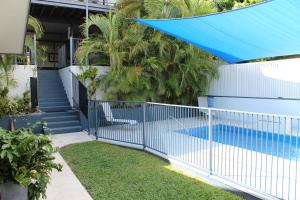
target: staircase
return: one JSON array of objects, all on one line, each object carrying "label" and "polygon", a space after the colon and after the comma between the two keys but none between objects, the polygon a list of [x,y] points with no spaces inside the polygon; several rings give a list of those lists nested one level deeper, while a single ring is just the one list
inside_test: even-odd
[{"label": "staircase", "polygon": [[[48,123],[48,127],[53,134],[76,132],[78,132],[82,130],[79,118],[78,112],[71,109],[68,99],[61,80],[57,70],[38,70],[38,94],[39,104],[40,110],[44,112],[42,120]],[[48,132],[47,130],[44,131]]]}]

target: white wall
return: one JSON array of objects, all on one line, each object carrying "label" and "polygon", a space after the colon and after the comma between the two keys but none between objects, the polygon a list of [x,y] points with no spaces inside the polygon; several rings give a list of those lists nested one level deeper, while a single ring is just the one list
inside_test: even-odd
[{"label": "white wall", "polygon": [[217,108],[237,110],[268,113],[300,116],[300,59],[287,59],[285,60],[251,63],[241,64],[223,65],[219,67],[220,79],[212,82],[209,92],[210,100],[209,105]]},{"label": "white wall", "polygon": [[68,67],[61,69],[58,71],[64,87],[66,93],[71,106],[73,106],[72,93],[72,82],[71,67]]},{"label": "white wall", "polygon": [[[72,74],[73,72],[76,76],[77,75],[83,72],[86,68],[78,66],[71,66],[59,70],[59,74],[61,78],[68,98],[71,105],[72,106],[73,106],[73,102],[72,83]],[[110,71],[110,67],[104,66],[96,66],[96,67],[98,70],[98,75],[103,75],[109,72]],[[102,92],[99,88],[96,92],[96,99],[99,99],[97,100],[103,99],[103,90]]]},{"label": "white wall", "polygon": [[210,107],[218,108],[222,109],[237,110],[252,112],[266,113],[283,115],[300,116],[300,101],[298,100],[294,100],[272,99],[267,99],[247,98],[225,97],[209,97],[210,99]]},{"label": "white wall", "polygon": [[209,95],[216,96],[232,96],[253,97],[276,98],[280,97],[287,98],[291,98],[300,99],[300,59],[288,59],[284,60],[263,62],[240,64],[224,65],[219,67],[220,78],[212,83],[209,91]]},{"label": "white wall", "polygon": [[34,65],[16,65],[14,66],[13,77],[17,82],[17,87],[9,90],[9,95],[13,97],[19,96],[22,96],[24,92],[30,90],[30,77],[36,77],[36,66]]}]

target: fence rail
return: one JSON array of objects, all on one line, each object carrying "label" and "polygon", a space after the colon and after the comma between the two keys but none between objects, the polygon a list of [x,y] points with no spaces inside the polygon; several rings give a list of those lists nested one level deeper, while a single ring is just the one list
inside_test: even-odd
[{"label": "fence rail", "polygon": [[212,176],[246,189],[256,194],[262,195],[266,198],[299,199],[300,184],[298,171],[299,147],[299,138],[300,118],[287,116],[216,109],[174,105],[146,102],[98,101],[89,101],[89,120],[90,134],[94,134],[99,139],[112,142],[119,142],[137,146],[144,149],[160,154]]}]

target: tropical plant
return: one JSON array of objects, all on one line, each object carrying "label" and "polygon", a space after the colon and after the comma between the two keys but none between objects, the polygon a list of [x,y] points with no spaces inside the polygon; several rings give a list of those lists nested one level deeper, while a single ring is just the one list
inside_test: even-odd
[{"label": "tropical plant", "polygon": [[99,88],[100,83],[100,79],[98,77],[98,71],[96,67],[90,66],[89,68],[79,75],[79,79],[86,85],[88,85],[88,91],[90,98],[96,98],[96,93],[98,86]]},{"label": "tropical plant", "polygon": [[[42,62],[47,58],[46,54],[47,48],[46,46],[42,45],[37,41],[36,40],[36,45],[35,47],[34,41],[33,34],[29,34],[31,33],[27,34],[26,33],[25,44],[25,49],[29,49],[32,55],[32,57],[36,57],[37,59],[42,61]],[[44,33],[44,29],[41,22],[36,18],[32,17],[34,16],[29,16],[28,21],[28,29],[32,31],[36,36],[36,39],[39,39],[43,37]],[[19,59],[22,59],[25,64],[27,59],[26,56],[26,55],[24,56],[19,56]],[[36,53],[38,55],[33,55]],[[36,47],[36,52],[35,50]]]},{"label": "tropical plant", "polygon": [[234,4],[233,8],[236,9],[234,8],[239,8],[247,6],[254,4],[259,3],[265,0],[245,0],[240,2],[236,1],[235,0]]},{"label": "tropical plant", "polygon": [[35,34],[36,34],[37,38],[38,39],[42,38],[42,37],[44,34],[44,29],[41,23],[38,19],[33,17],[34,16],[29,16],[28,21],[28,27],[33,29]]},{"label": "tropical plant", "polygon": [[13,88],[17,86],[17,83],[13,77],[12,73],[14,69],[13,62],[14,64],[15,57],[11,55],[1,54],[0,55],[0,88],[1,86],[3,90],[3,87],[8,89]]},{"label": "tropical plant", "polygon": [[21,129],[14,131],[8,131],[0,129],[0,184],[10,182],[21,185],[28,188],[28,195],[30,200],[37,200],[42,197],[45,198],[46,188],[50,178],[50,172],[55,169],[61,171],[62,165],[54,163],[53,153],[57,151],[48,137],[36,135],[29,130]]},{"label": "tropical plant", "polygon": [[14,119],[16,115],[22,115],[27,114],[31,112],[30,93],[29,91],[24,92],[22,97],[8,97],[8,90],[6,89],[2,89],[4,90],[0,90],[0,120],[5,116],[9,116],[9,130],[14,130]]},{"label": "tropical plant", "polygon": [[214,0],[214,2],[219,12],[220,11],[230,10],[247,6],[264,1],[265,0]]},{"label": "tropical plant", "polygon": [[124,53],[122,50],[123,47],[122,42],[120,39],[120,31],[122,15],[118,12],[113,15],[111,11],[108,16],[109,17],[98,15],[94,15],[90,16],[82,26],[82,33],[86,36],[86,31],[92,27],[96,27],[102,34],[95,34],[88,38],[83,40],[77,52],[77,58],[79,62],[83,64],[87,58],[91,55],[99,53],[105,53],[109,56],[111,65],[114,69],[121,68],[124,55]]},{"label": "tropical plant", "polygon": [[148,100],[175,103],[194,104],[197,96],[206,94],[209,83],[213,78],[217,77],[217,69],[214,63],[214,57],[184,42],[161,33],[154,30],[127,20],[126,17],[154,18],[166,18],[185,17],[216,12],[215,4],[211,1],[201,0],[187,0],[183,1],[175,0],[146,0],[142,1],[136,0],[121,0],[115,13],[110,13],[108,17],[99,15],[92,15],[83,26],[83,31],[94,26],[99,29],[82,42],[77,52],[77,58],[82,61],[88,59],[89,55],[100,52],[110,57],[110,65],[113,70],[106,75],[101,77],[100,85],[104,90],[108,99],[132,100]]}]

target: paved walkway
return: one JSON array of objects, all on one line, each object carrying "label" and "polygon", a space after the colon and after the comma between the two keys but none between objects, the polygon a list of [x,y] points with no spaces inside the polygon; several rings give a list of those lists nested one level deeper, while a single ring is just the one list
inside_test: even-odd
[{"label": "paved walkway", "polygon": [[[62,164],[63,166],[62,172],[53,171],[51,174],[51,181],[48,186],[46,194],[47,196],[47,200],[93,200],[89,194],[77,178],[63,158],[59,153],[55,153],[55,162]],[[55,146],[60,147],[70,144],[85,142],[94,140],[94,139],[83,132],[78,133],[62,134],[54,135],[50,136]]]}]

